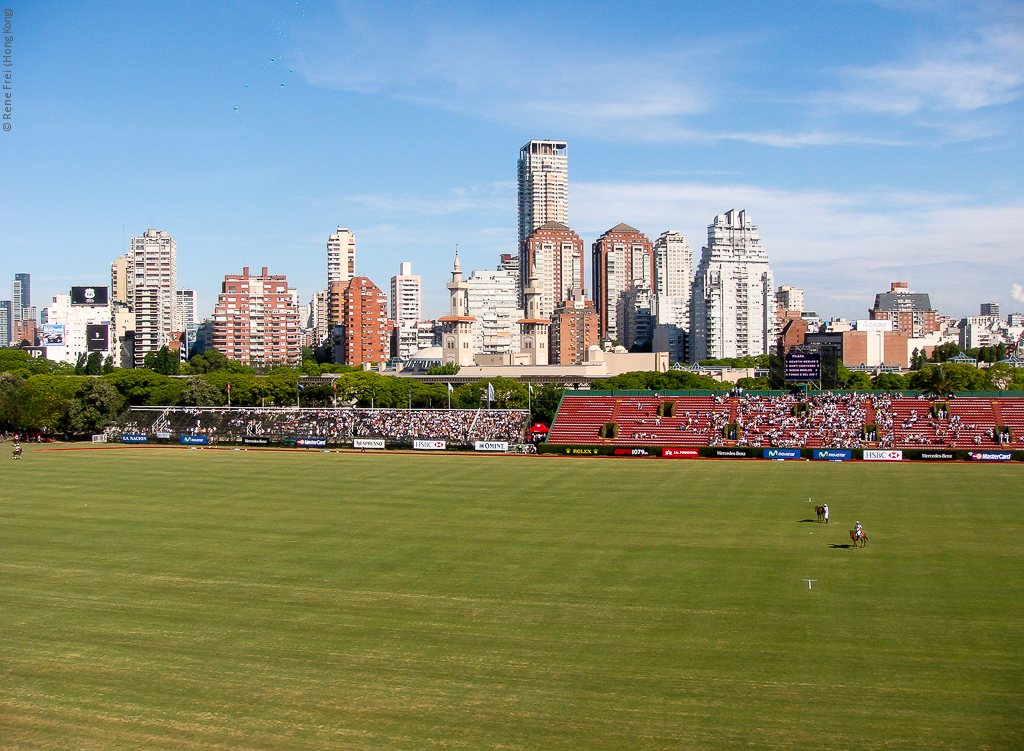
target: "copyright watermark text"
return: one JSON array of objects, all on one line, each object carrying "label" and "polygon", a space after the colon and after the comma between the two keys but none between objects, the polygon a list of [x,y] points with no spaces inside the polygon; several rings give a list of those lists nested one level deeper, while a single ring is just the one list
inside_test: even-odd
[{"label": "copyright watermark text", "polygon": [[4,44],[2,61],[3,79],[3,131],[10,131],[12,127],[12,107],[13,95],[12,82],[13,72],[12,45],[14,38],[12,31],[12,23],[13,9],[5,9],[2,30]]}]

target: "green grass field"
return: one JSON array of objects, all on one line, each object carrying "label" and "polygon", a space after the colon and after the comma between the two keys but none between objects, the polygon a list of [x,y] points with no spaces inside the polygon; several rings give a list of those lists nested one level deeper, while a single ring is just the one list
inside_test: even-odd
[{"label": "green grass field", "polygon": [[[31,452],[13,463],[4,444],[0,474],[0,749],[1021,749],[1024,744],[1024,466],[799,463],[341,454],[160,449]],[[845,547],[853,521],[863,521],[871,541],[864,551]],[[818,525],[808,497],[830,502],[833,525]]]}]

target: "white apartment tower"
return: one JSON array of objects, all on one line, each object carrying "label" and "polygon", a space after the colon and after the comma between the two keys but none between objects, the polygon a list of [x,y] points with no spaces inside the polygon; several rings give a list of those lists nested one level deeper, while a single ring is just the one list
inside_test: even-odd
[{"label": "white apartment tower", "polygon": [[558,222],[568,225],[567,143],[558,141],[534,140],[521,147],[518,166],[519,242],[523,242],[536,228],[548,222]]},{"label": "white apartment tower", "polygon": [[408,321],[414,323],[421,320],[421,276],[412,274],[411,262],[401,262],[399,274],[391,278],[391,319],[397,324]]},{"label": "white apartment tower", "polygon": [[768,352],[775,336],[774,281],[767,254],[761,245],[757,229],[743,211],[730,210],[716,217],[708,229],[708,243],[702,250],[702,256],[693,282],[691,313],[692,359],[696,362],[710,358],[728,358],[760,355]]},{"label": "white apartment tower", "polygon": [[794,311],[801,312],[805,309],[804,290],[788,285],[782,285],[778,289],[775,295],[776,306],[783,311]]},{"label": "white apartment tower", "polygon": [[688,332],[690,324],[690,303],[693,279],[693,253],[684,236],[676,231],[665,231],[656,239],[653,246],[654,258],[654,289],[656,313],[656,324],[661,325],[674,325]]},{"label": "white apartment tower", "polygon": [[196,291],[191,289],[175,289],[175,309],[173,330],[186,333],[187,337],[187,343],[190,348],[195,344],[198,325],[196,316],[197,302]]},{"label": "white apartment tower", "polygon": [[328,286],[335,282],[349,282],[355,275],[355,254],[356,250],[354,234],[347,229],[338,227],[336,233],[329,236],[327,247],[327,254]]},{"label": "white apartment tower", "polygon": [[167,231],[148,229],[142,236],[132,238],[127,258],[126,270],[132,279],[127,283],[132,292],[128,305],[135,315],[135,367],[142,367],[146,354],[157,351],[170,342],[170,335],[175,326],[176,244]]},{"label": "white apartment tower", "polygon": [[520,297],[519,278],[514,272],[499,270],[473,270],[465,283],[466,315],[472,317],[472,346],[474,354],[506,354],[520,351],[520,322],[524,317],[524,311],[519,304]]}]

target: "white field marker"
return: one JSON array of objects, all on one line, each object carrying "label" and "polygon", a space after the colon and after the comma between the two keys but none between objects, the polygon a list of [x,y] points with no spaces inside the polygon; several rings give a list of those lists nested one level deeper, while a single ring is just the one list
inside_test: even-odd
[{"label": "white field marker", "polygon": [[803,581],[807,581],[809,590],[813,589],[812,588],[812,582],[816,582],[818,580],[802,579],[800,580]]}]

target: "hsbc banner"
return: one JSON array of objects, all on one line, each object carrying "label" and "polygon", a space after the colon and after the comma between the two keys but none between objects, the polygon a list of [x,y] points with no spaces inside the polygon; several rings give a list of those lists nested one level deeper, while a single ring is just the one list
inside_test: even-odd
[{"label": "hsbc banner", "polygon": [[494,441],[474,441],[474,448],[477,451],[492,452],[508,452],[508,442]]},{"label": "hsbc banner", "polygon": [[645,457],[650,456],[648,449],[642,448],[616,448],[612,451],[614,456],[622,456]]},{"label": "hsbc banner", "polygon": [[815,449],[813,452],[813,459],[817,460],[840,461],[847,461],[852,460],[852,450],[848,449]]},{"label": "hsbc banner", "polygon": [[179,437],[181,445],[208,445],[208,438],[205,436],[183,435]]},{"label": "hsbc banner", "polygon": [[903,461],[903,452],[900,450],[873,450],[865,449],[863,452],[863,459],[867,461]]},{"label": "hsbc banner", "polygon": [[980,451],[968,452],[969,458],[974,461],[984,461],[1007,462],[1012,460],[1012,456],[1011,452]]},{"label": "hsbc banner", "polygon": [[353,438],[353,448],[360,449],[372,449],[383,450],[386,448],[385,443],[385,439],[381,438]]},{"label": "hsbc banner", "polygon": [[295,441],[297,446],[315,447],[326,447],[327,443],[326,438],[299,438]]},{"label": "hsbc banner", "polygon": [[686,449],[676,448],[664,448],[662,451],[662,458],[690,458],[694,459],[699,458],[699,451],[696,449],[684,448]]},{"label": "hsbc banner", "polygon": [[121,442],[126,443],[148,443],[148,436],[144,434],[123,434],[121,437]]},{"label": "hsbc banner", "polygon": [[413,440],[413,446],[414,450],[446,450],[446,441],[440,440],[431,441],[429,440]]},{"label": "hsbc banner", "polygon": [[782,460],[793,460],[802,458],[801,449],[788,449],[770,448],[763,450],[763,458],[767,459]]}]

